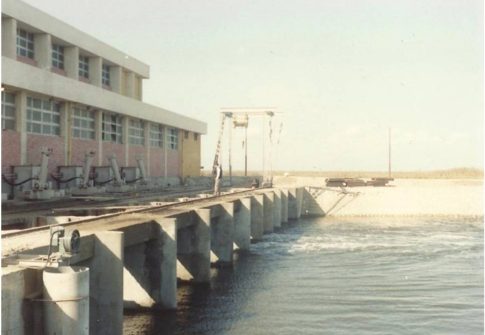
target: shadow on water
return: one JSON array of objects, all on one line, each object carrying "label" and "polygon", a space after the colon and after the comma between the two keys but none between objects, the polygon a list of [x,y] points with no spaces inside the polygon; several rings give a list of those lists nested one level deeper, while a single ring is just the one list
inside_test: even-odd
[{"label": "shadow on water", "polygon": [[[253,295],[265,289],[261,284],[278,266],[278,258],[288,255],[288,250],[291,246],[291,241],[296,240],[303,232],[300,222],[295,222],[279,229],[276,233],[264,236],[262,241],[252,244],[250,251],[237,251],[234,256],[234,263],[232,267],[216,268],[211,269],[211,279],[210,284],[195,285],[179,282],[177,294],[178,307],[176,311],[126,311],[124,321],[124,334],[166,334],[170,335],[187,334],[220,334],[228,332],[235,321],[243,319],[249,319],[253,317],[253,313],[247,311],[246,305]],[[266,252],[268,248],[272,248],[271,253]],[[281,243],[283,239],[286,243]]]}]

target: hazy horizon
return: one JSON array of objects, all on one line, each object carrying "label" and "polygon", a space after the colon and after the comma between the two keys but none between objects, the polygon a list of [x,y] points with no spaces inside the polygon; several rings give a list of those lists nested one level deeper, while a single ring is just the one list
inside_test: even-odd
[{"label": "hazy horizon", "polygon": [[[358,2],[327,1],[323,2],[305,1],[202,1],[148,0],[141,2],[109,0],[94,3],[89,1],[27,0],[26,2],[147,63],[151,69],[151,79],[144,82],[144,101],[207,122],[208,134],[202,139],[202,164],[206,170],[211,167],[218,133],[220,107],[276,106],[284,115],[274,120],[273,141],[280,144],[273,149],[273,169],[278,170],[387,170],[388,150],[388,128],[392,128],[392,168],[403,171],[446,169],[463,166],[483,169],[483,3],[477,0],[462,2],[443,0],[389,2],[380,0],[365,0]],[[262,121],[251,119],[249,131],[249,169],[262,169]],[[243,170],[242,130],[233,130],[233,170]],[[227,151],[223,152],[223,163],[227,168]]]}]

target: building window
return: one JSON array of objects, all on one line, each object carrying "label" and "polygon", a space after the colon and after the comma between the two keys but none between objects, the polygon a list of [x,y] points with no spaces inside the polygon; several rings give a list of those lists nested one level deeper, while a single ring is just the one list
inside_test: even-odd
[{"label": "building window", "polygon": [[102,67],[102,84],[106,86],[110,86],[110,66],[108,65],[103,64]]},{"label": "building window", "polygon": [[52,44],[52,66],[55,68],[59,69],[64,70],[64,47],[60,45],[56,44]]},{"label": "building window", "polygon": [[188,139],[189,137],[189,132],[188,131],[184,131],[184,139]]},{"label": "building window", "polygon": [[85,108],[80,107],[75,105],[72,110],[73,114],[72,115],[73,119],[72,130],[72,134],[73,138],[88,139],[95,140],[95,111],[89,111]]},{"label": "building window", "polygon": [[89,79],[89,57],[80,55],[79,58],[79,76],[83,78]]},{"label": "building window", "polygon": [[15,117],[16,111],[15,100],[15,96],[14,94],[2,91],[1,97],[2,101],[2,107],[1,105],[2,115],[2,129],[10,129],[15,130]]},{"label": "building window", "polygon": [[120,115],[112,113],[103,113],[103,131],[102,136],[104,141],[116,143],[122,143],[122,131],[123,133],[122,124],[122,118]]},{"label": "building window", "polygon": [[194,141],[198,141],[198,134],[196,133],[194,133]]},{"label": "building window", "polygon": [[177,150],[178,146],[178,129],[173,128],[169,128],[168,133],[168,140],[167,138],[168,147],[173,150]]},{"label": "building window", "polygon": [[163,147],[163,136],[164,132],[163,130],[163,126],[158,124],[151,124],[150,129],[150,145],[153,147]]},{"label": "building window", "polygon": [[55,102],[51,100],[43,99],[39,98],[27,97],[27,132],[31,133],[49,135],[60,135],[60,113],[61,105],[59,102]]},{"label": "building window", "polygon": [[26,31],[22,29],[17,29],[17,55],[19,56],[26,57],[32,59],[34,59],[34,34]]},{"label": "building window", "polygon": [[129,132],[129,143],[135,145],[144,145],[144,122],[141,120],[134,119],[130,119]]}]

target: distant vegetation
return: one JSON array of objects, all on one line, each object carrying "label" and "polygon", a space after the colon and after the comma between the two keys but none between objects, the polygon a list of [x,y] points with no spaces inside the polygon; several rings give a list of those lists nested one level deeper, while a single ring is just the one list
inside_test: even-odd
[{"label": "distant vegetation", "polygon": [[[470,168],[455,168],[451,169],[426,171],[397,171],[392,173],[392,178],[424,179],[483,179],[484,173],[482,169]],[[383,172],[369,171],[274,171],[273,176],[282,176],[286,174],[294,176],[323,177],[328,177],[341,178],[345,177],[350,178],[362,178],[387,177],[388,175],[387,171]],[[248,175],[253,176],[259,176],[263,173],[259,171],[248,171]],[[245,173],[242,171],[233,171],[233,176],[241,176]],[[203,171],[202,175],[210,176],[210,171]],[[226,169],[225,174],[227,177],[228,173]]]}]

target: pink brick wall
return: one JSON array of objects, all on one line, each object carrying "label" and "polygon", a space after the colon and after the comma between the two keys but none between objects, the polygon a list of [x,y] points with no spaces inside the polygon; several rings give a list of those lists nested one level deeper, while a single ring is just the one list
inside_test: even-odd
[{"label": "pink brick wall", "polygon": [[169,148],[167,155],[168,162],[167,167],[168,165],[168,176],[171,177],[175,177],[179,176],[179,155],[180,151],[176,150],[170,150]]},{"label": "pink brick wall", "polygon": [[136,158],[140,155],[145,158],[145,165],[146,163],[146,150],[144,146],[131,146],[130,144],[129,149],[129,157],[128,166],[137,166]]},{"label": "pink brick wall", "polygon": [[103,154],[102,152],[103,158],[102,156],[103,161],[99,164],[102,166],[109,165],[108,157],[109,157],[114,153],[116,156],[117,162],[119,167],[125,167],[125,163],[124,144],[119,144],[108,142],[103,142]]},{"label": "pink brick wall", "polygon": [[41,161],[41,152],[40,148],[44,146],[53,150],[49,158],[48,169],[50,174],[56,172],[59,165],[65,165],[64,142],[64,138],[57,136],[39,135],[33,134],[27,134],[27,165],[40,165]]},{"label": "pink brick wall", "polygon": [[151,148],[150,151],[150,167],[148,172],[149,176],[156,177],[163,177],[164,175],[164,161],[163,163],[164,156],[163,149],[157,148]]},{"label": "pink brick wall", "polygon": [[[153,177],[164,177],[165,173],[164,171],[165,167],[164,156],[164,150],[162,149],[151,148],[150,155],[150,166],[149,175]],[[179,177],[179,151],[169,149],[167,155],[168,165],[167,163],[168,173],[168,177]]]},{"label": "pink brick wall", "polygon": [[71,152],[72,152],[71,157],[71,161],[69,165],[73,165],[82,166],[84,163],[86,151],[87,152],[93,151],[96,152],[95,157],[93,161],[93,165],[98,165],[98,143],[94,140],[72,139],[72,143]]},{"label": "pink brick wall", "polygon": [[20,133],[12,130],[2,130],[2,173],[7,173],[11,172],[11,166],[20,165]]}]

